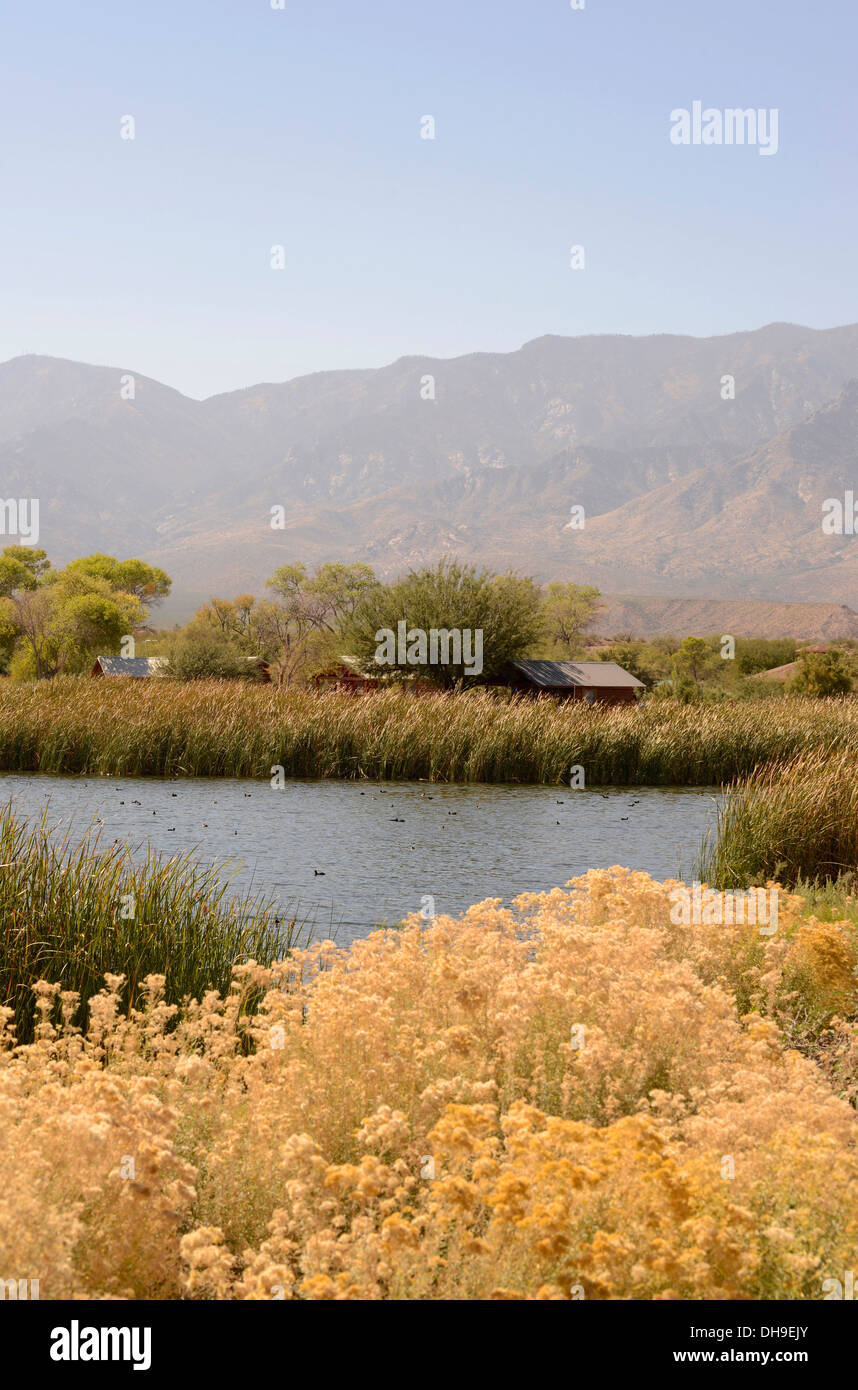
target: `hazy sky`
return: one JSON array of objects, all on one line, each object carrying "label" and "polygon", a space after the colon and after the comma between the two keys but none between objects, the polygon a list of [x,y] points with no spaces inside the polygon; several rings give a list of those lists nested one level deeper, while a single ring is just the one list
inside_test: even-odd
[{"label": "hazy sky", "polygon": [[[858,320],[855,59],[858,22],[854,0],[588,0],[582,12],[565,0],[286,0],[282,11],[266,0],[33,0],[5,5],[0,23],[0,181],[0,360],[29,351],[136,369],[196,396],[327,368],[382,364],[405,354],[509,350],[540,334],[685,332],[705,336],[787,319],[820,327]],[[672,145],[669,113],[697,101],[708,107],[778,108],[779,150],[767,158],[756,147]],[[586,270],[570,269],[570,245],[585,246]],[[135,117],[135,140],[120,139],[121,118]],[[285,247],[285,270],[269,266],[274,245]],[[436,139],[421,140],[421,117],[436,122]]]}]

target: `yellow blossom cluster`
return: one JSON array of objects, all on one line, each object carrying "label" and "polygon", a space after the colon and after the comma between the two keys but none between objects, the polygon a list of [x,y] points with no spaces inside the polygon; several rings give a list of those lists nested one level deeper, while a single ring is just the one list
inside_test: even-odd
[{"label": "yellow blossom cluster", "polygon": [[858,1260],[858,1118],[853,1107],[858,1060],[855,1023],[856,951],[851,924],[808,919],[802,899],[779,892],[778,930],[769,936],[752,924],[676,926],[671,919],[671,883],[617,868],[587,873],[563,889],[521,896],[509,909],[490,899],[456,919],[416,917],[344,948],[324,942],[266,969],[251,962],[236,967],[230,992],[168,1007],[161,977],[150,976],[139,1008],[120,1011],[121,977],[108,976],[81,1030],[74,996],[42,981],[36,987],[39,1022],[33,1043],[15,1047],[10,1010],[0,1011],[0,1277],[39,1278],[41,1298],[369,1299],[809,1299]]}]

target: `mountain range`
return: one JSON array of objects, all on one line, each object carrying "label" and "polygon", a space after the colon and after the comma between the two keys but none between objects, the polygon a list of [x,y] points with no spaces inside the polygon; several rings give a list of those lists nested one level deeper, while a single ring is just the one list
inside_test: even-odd
[{"label": "mountain range", "polygon": [[[127,367],[105,367],[28,354],[0,364],[0,487],[3,496],[40,498],[40,541],[56,564],[95,550],[150,559],[172,574],[177,603],[188,610],[212,593],[258,592],[275,566],[292,561],[367,560],[385,577],[449,554],[486,566],[597,584],[607,594],[842,606],[858,600],[858,537],[822,532],[822,502],[858,486],[858,324],[818,331],[789,323],[718,337],[646,336],[541,337],[510,353],[476,353],[450,360],[408,356],[386,367],[325,372],[194,400]],[[271,509],[280,507],[285,522],[273,530]],[[583,526],[573,526],[573,508],[583,508]]]}]

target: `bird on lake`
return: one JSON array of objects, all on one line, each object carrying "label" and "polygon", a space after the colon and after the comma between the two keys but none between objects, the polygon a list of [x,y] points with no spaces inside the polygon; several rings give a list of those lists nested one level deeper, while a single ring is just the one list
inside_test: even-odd
[{"label": "bird on lake", "polygon": [[314,869],[314,876],[325,876],[325,871],[320,871],[316,869]]}]

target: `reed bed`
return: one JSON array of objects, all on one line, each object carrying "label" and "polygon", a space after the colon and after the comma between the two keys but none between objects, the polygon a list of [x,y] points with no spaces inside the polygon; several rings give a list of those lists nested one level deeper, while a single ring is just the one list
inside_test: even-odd
[{"label": "reed bed", "polygon": [[269,962],[293,944],[295,925],[276,921],[273,906],[260,898],[229,899],[228,864],[201,867],[189,853],[163,858],[150,848],[144,860],[135,861],[124,842],[101,848],[97,834],[89,833],[75,843],[69,833],[53,836],[46,816],[32,826],[7,811],[0,816],[0,1004],[12,1008],[20,1039],[31,1035],[34,1012],[31,983],[41,977],[64,991],[74,991],[83,1004],[102,986],[105,975],[124,975],[123,1001],[126,1006],[138,1002],[142,982],[150,973],[164,977],[166,1002],[177,1005],[189,995],[200,1000],[206,990],[227,988],[234,963],[250,958]]},{"label": "reed bed", "polygon": [[858,734],[858,699],[782,699],[694,706],[665,702],[614,708],[554,703],[551,699],[497,699],[487,692],[412,697],[395,690],[362,697],[241,685],[227,682],[111,681],[77,677],[24,685],[3,682],[0,691],[0,766],[3,770],[112,775],[269,777],[273,766],[282,766],[289,777],[412,779],[455,782],[564,783],[574,765],[583,767],[587,785],[700,785],[730,782],[771,760],[790,760],[806,749],[835,750],[854,744]]},{"label": "reed bed", "polygon": [[721,888],[745,887],[771,878],[793,886],[804,880],[812,884],[843,882],[854,894],[854,876],[858,868],[858,783],[854,747],[835,750],[811,749],[783,762],[769,764],[730,786],[720,810],[716,827],[704,844],[699,863],[700,877]]}]

